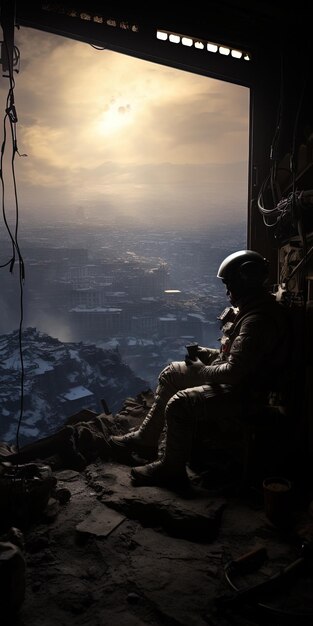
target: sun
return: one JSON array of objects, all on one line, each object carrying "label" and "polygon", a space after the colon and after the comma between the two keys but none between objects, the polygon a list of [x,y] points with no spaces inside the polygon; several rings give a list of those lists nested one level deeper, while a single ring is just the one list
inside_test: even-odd
[{"label": "sun", "polygon": [[97,128],[97,132],[99,132],[103,135],[110,135],[119,132],[126,126],[130,125],[134,120],[134,116],[131,105],[122,101],[115,100],[108,105],[107,109],[100,114],[96,124]]}]

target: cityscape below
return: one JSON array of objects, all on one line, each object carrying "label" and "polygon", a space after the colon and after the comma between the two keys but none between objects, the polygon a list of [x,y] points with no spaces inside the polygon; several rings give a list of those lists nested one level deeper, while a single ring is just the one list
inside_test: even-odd
[{"label": "cityscape below", "polygon": [[[196,228],[187,232],[163,230],[139,231],[136,227],[124,229],[83,223],[71,224],[59,222],[44,226],[32,225],[24,227],[19,245],[25,268],[25,278],[23,290],[23,326],[36,328],[62,341],[81,341],[103,347],[118,347],[125,362],[131,366],[135,373],[155,385],[158,371],[168,360],[181,359],[184,355],[184,344],[193,341],[206,345],[217,345],[219,326],[216,318],[227,303],[224,287],[216,277],[218,266],[226,255],[246,246],[245,223],[220,225],[203,230]],[[16,266],[11,274],[8,268],[2,268],[2,311],[0,333],[5,334],[18,328],[20,321],[20,299],[18,271]],[[1,240],[2,265],[11,255],[10,242]]]},{"label": "cityscape below", "polygon": [[[22,351],[23,349],[23,329],[27,330],[27,358],[31,360],[32,344],[30,328],[66,344],[94,345],[96,350],[114,351],[135,376],[153,390],[156,386],[158,374],[167,363],[174,360],[183,360],[186,353],[185,345],[191,342],[218,348],[219,330],[218,316],[228,304],[225,288],[216,275],[220,263],[228,254],[246,247],[246,226],[244,222],[220,224],[205,229],[195,228],[187,230],[140,230],[134,225],[123,229],[104,223],[91,224],[83,221],[72,224],[60,221],[43,226],[35,223],[24,226],[18,243],[25,269],[25,279],[21,288],[17,260],[11,273],[8,267],[2,267],[1,323],[0,334],[6,336],[22,327]],[[1,265],[5,264],[12,254],[10,242],[1,238]],[[122,403],[126,398],[119,397],[115,404]],[[20,368],[17,358],[14,367]],[[38,356],[34,349],[34,362]],[[42,347],[40,359],[42,368]],[[122,385],[120,392],[126,391]]]}]

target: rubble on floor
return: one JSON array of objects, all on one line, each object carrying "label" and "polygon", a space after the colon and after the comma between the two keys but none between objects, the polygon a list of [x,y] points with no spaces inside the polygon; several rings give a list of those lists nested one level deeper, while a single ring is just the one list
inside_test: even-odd
[{"label": "rubble on floor", "polygon": [[[84,471],[62,470],[54,472],[57,493],[62,494],[52,515],[45,513],[24,531],[24,544],[21,549],[25,562],[25,596],[13,626],[29,626],[86,625],[101,626],[177,624],[183,626],[227,625],[245,626],[259,624],[260,615],[265,611],[267,626],[282,623],[276,621],[280,611],[311,611],[313,583],[307,571],[297,572],[293,582],[295,592],[291,593],[290,582],[285,593],[283,588],[263,602],[274,610],[262,609],[256,601],[251,607],[223,607],[219,609],[216,600],[232,590],[225,577],[225,564],[261,546],[265,548],[267,557],[257,570],[232,577],[239,589],[266,580],[297,559],[300,554],[295,532],[298,527],[310,534],[310,518],[301,512],[296,512],[294,532],[277,529],[266,518],[261,494],[251,494],[250,498],[230,496],[225,498],[208,496],[185,500],[164,489],[153,487],[136,487],[131,484],[128,466],[98,460]],[[207,522],[208,536],[203,531]]]},{"label": "rubble on floor", "polygon": [[[52,478],[34,518],[26,517],[19,530],[7,528],[0,538],[0,548],[9,541],[19,554],[19,565],[15,571],[13,562],[0,558],[1,579],[19,580],[19,586],[13,585],[9,593],[4,584],[0,585],[2,626],[160,626],[255,626],[262,623],[268,626],[312,622],[313,602],[313,582],[310,545],[313,539],[313,524],[309,504],[305,499],[295,497],[289,525],[276,526],[266,517],[262,489],[251,488],[241,493],[220,487],[214,492],[204,488],[199,474],[189,466],[191,489],[184,494],[157,487],[136,487],[131,483],[129,465],[98,457],[80,471],[56,464],[47,475]],[[270,580],[295,561],[299,564],[291,569],[293,575],[280,578],[278,585],[260,595],[240,596],[241,591]],[[140,402],[132,401],[133,412],[127,413],[127,405],[115,424],[125,433],[131,426],[137,426],[148,407],[140,408]],[[245,567],[230,567],[234,562],[245,563]]]}]

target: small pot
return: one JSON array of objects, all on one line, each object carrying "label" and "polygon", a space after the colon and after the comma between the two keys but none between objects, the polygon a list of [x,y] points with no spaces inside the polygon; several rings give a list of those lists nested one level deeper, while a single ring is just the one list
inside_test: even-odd
[{"label": "small pot", "polygon": [[292,518],[292,485],[291,481],[283,477],[271,477],[263,480],[264,508],[266,516],[270,522],[279,527],[289,526]]}]

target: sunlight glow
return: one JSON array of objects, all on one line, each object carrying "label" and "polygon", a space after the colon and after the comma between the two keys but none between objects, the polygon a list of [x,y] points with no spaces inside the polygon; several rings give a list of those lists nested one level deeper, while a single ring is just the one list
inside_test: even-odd
[{"label": "sunlight glow", "polygon": [[[226,186],[232,198],[237,193],[238,206],[244,204],[246,190],[242,164],[246,167],[248,147],[247,134],[248,89],[204,76],[141,60],[109,50],[100,51],[82,43],[22,28],[15,34],[23,62],[18,78],[18,101],[22,122],[19,135],[19,149],[30,156],[19,161],[20,183],[23,187],[23,202],[30,214],[41,216],[42,201],[61,219],[65,213],[75,217],[78,207],[82,207],[85,220],[97,216],[102,221],[105,207],[105,219],[120,224],[135,219],[139,229],[145,224],[176,225],[179,229],[193,224],[194,216],[189,207],[197,204],[200,218],[205,224],[219,215],[221,203],[232,207],[231,220],[237,207],[226,195]],[[207,43],[196,38],[192,48],[179,43],[187,56],[189,50],[204,56],[209,55],[205,48],[196,50],[194,46]],[[224,174],[225,153],[230,165],[230,174]],[[220,110],[227,111],[228,121],[226,125]],[[159,40],[158,45],[178,45]],[[6,105],[6,95],[3,89],[3,110]],[[219,193],[222,184],[224,193]],[[192,38],[187,36],[188,45]]]},{"label": "sunlight glow", "polygon": [[131,108],[131,104],[125,104],[124,100],[122,105],[122,98],[111,103],[106,111],[102,112],[96,123],[97,131],[104,135],[110,135],[114,133],[118,132],[127,126],[131,124],[134,120],[134,115]]}]

